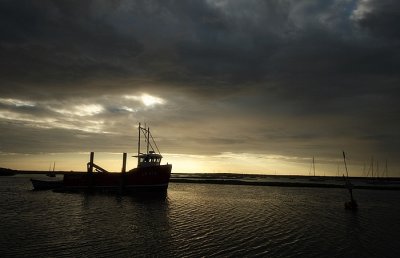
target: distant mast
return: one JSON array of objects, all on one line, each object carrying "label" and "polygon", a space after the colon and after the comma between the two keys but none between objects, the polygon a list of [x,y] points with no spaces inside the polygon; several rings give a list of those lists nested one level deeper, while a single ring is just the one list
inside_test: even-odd
[{"label": "distant mast", "polygon": [[345,208],[351,210],[357,210],[358,205],[356,201],[354,200],[352,191],[353,187],[352,183],[350,182],[349,177],[346,160],[345,152],[343,150],[343,158],[347,177],[345,178],[346,182],[346,188],[348,189],[350,196],[350,200],[349,202],[345,202]]},{"label": "distant mast", "polygon": [[372,168],[371,173],[372,173],[371,177],[374,178],[374,166],[373,155],[371,158],[371,170]]},{"label": "distant mast", "polygon": [[139,160],[140,152],[140,146],[141,148],[140,144],[141,140],[141,135],[140,137],[141,133],[141,123],[139,123],[138,132],[139,136],[138,134],[138,156],[137,154],[138,158],[138,166],[140,163],[140,158]]},{"label": "distant mast", "polygon": [[388,170],[387,159],[385,162],[385,175],[387,179],[388,177]]},{"label": "distant mast", "polygon": [[379,160],[377,160],[376,165],[377,163],[376,168],[377,168],[376,171],[376,177],[378,180],[379,176]]},{"label": "distant mast", "polygon": [[314,155],[313,157],[313,166],[314,178],[315,176],[315,164]]},{"label": "distant mast", "polygon": [[343,150],[343,156],[345,168],[347,177],[348,179],[348,173],[346,161],[345,153]]}]

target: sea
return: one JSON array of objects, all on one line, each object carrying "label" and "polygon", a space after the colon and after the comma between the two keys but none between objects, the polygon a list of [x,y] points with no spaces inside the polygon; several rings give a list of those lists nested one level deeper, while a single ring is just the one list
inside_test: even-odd
[{"label": "sea", "polygon": [[354,196],[360,205],[357,212],[344,210],[344,202],[348,200],[348,193],[343,189],[208,184],[190,183],[170,183],[167,193],[158,195],[145,194],[125,196],[110,194],[60,193],[49,191],[33,191],[29,179],[41,175],[17,175],[0,178],[0,257],[400,257],[400,191],[384,190],[354,190]]}]

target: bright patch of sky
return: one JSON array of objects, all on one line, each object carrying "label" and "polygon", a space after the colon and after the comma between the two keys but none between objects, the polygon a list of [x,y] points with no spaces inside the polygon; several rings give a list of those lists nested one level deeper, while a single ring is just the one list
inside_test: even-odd
[{"label": "bright patch of sky", "polygon": [[55,100],[39,101],[30,101],[12,98],[0,98],[0,120],[5,120],[22,123],[26,126],[46,129],[57,128],[69,130],[76,130],[94,133],[102,133],[115,132],[114,128],[110,128],[116,123],[116,117],[112,110],[121,110],[132,113],[159,105],[163,104],[167,101],[159,97],[143,93],[142,95],[118,95],[98,96],[88,100],[82,100],[78,99],[59,101]]},{"label": "bright patch of sky", "polygon": [[8,99],[2,98],[0,98],[0,103],[7,105],[19,107],[24,107],[24,106],[28,107],[32,107],[36,105],[35,102],[22,100],[7,98]]},{"label": "bright patch of sky", "polygon": [[356,7],[354,10],[352,16],[351,14],[351,18],[355,20],[359,20],[363,19],[366,14],[372,12],[372,5],[370,0],[359,0]]},{"label": "bright patch of sky", "polygon": [[165,100],[159,97],[150,95],[148,94],[143,94],[139,96],[133,95],[125,95],[124,98],[127,99],[131,100],[140,101],[146,106],[149,107],[157,105],[164,104],[165,102]]},{"label": "bright patch of sky", "polygon": [[99,121],[95,120],[95,121],[90,120],[82,121],[78,119],[72,119],[74,118],[66,119],[59,119],[46,117],[42,118],[36,118],[33,116],[28,115],[9,111],[0,111],[0,119],[8,120],[15,122],[21,122],[30,127],[41,128],[45,129],[58,128],[72,130],[77,130],[86,132],[105,133],[103,130],[104,121]]},{"label": "bright patch of sky", "polygon": [[84,104],[80,105],[76,105],[70,108],[57,109],[53,109],[55,112],[67,115],[78,116],[92,116],[100,113],[104,111],[104,107],[102,105],[96,104]]},{"label": "bright patch of sky", "polygon": [[1,119],[24,122],[28,123],[37,127],[44,128],[48,128],[48,126],[43,126],[40,124],[50,124],[55,122],[57,120],[50,118],[45,118],[39,119],[29,115],[14,112],[10,111],[0,111],[0,119]]},{"label": "bright patch of sky", "polygon": [[127,106],[123,106],[122,108],[121,106],[121,109],[129,112],[133,112],[131,113],[138,111],[134,109]]}]

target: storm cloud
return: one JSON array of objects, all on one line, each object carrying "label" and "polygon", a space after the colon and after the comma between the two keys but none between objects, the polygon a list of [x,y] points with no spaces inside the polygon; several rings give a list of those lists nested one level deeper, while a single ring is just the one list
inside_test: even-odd
[{"label": "storm cloud", "polygon": [[[109,151],[126,150],[132,146],[134,125],[140,121],[147,121],[157,130],[165,150],[170,153],[212,155],[223,153],[251,153],[303,157],[318,155],[327,160],[334,160],[343,148],[352,153],[355,161],[361,163],[372,155],[388,159],[394,164],[398,162],[400,138],[399,103],[400,35],[396,26],[400,21],[400,4],[393,0],[271,1],[213,0],[205,1],[93,1],[0,1],[0,125],[2,129],[0,149],[2,153],[26,153],[72,151],[87,151],[88,147]],[[57,139],[68,139],[62,143],[54,144]]]}]

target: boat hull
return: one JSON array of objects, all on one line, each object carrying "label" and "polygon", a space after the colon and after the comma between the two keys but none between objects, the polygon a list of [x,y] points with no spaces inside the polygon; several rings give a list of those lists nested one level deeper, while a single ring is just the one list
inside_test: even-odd
[{"label": "boat hull", "polygon": [[172,165],[168,164],[167,165],[163,165],[147,167],[141,167],[133,169],[125,173],[106,173],[102,172],[86,173],[76,173],[64,174],[63,186],[61,191],[68,191],[87,190],[127,192],[146,191],[166,191],[169,183],[172,167]]},{"label": "boat hull", "polygon": [[35,190],[51,190],[63,187],[63,182],[62,180],[56,181],[38,180],[36,179],[30,179],[31,182],[34,189]]}]

